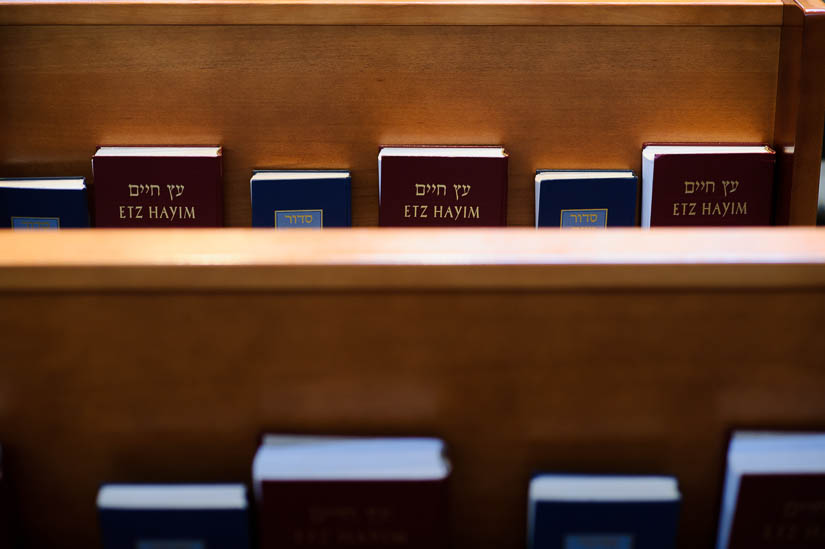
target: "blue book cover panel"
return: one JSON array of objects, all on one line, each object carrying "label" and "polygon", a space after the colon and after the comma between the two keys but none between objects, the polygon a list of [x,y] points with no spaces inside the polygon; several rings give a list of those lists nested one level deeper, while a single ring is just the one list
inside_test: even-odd
[{"label": "blue book cover panel", "polygon": [[351,227],[351,181],[348,171],[270,171],[264,170],[255,172],[250,184],[252,208],[252,226],[257,227],[319,229],[326,227]]},{"label": "blue book cover panel", "polygon": [[0,180],[0,227],[18,229],[54,229],[90,227],[85,182],[83,178],[60,179],[42,178],[32,179],[8,179]]},{"label": "blue book cover panel", "polygon": [[[567,227],[574,228],[597,227],[636,226],[637,186],[637,179],[633,172],[610,172],[615,175],[607,178],[604,172],[594,171],[591,178],[587,172],[541,171],[536,174],[536,227]],[[544,176],[553,178],[541,180]]]},{"label": "blue book cover panel", "polygon": [[247,510],[216,510],[212,509],[180,510],[110,509],[101,509],[99,513],[103,545],[104,549],[249,549]]},{"label": "blue book cover panel", "polygon": [[532,537],[530,545],[531,549],[673,549],[675,545],[679,508],[679,502],[613,502],[539,501],[531,515],[533,522],[530,529]]}]

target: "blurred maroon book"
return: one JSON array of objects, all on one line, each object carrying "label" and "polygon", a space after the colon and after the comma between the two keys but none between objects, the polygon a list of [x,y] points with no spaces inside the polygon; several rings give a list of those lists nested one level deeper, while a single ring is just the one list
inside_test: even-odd
[{"label": "blurred maroon book", "polygon": [[765,145],[650,144],[643,148],[642,226],[747,226],[768,225],[772,223],[773,205],[775,152]]},{"label": "blurred maroon book", "polygon": [[13,538],[12,531],[12,522],[13,509],[11,503],[11,497],[7,478],[7,469],[4,462],[3,449],[0,445],[0,547],[12,547]]},{"label": "blurred maroon book", "polygon": [[477,226],[506,226],[508,171],[508,155],[502,147],[384,147],[379,154],[379,226],[435,226],[444,227]]},{"label": "blurred maroon book", "polygon": [[221,147],[100,147],[92,160],[94,180],[95,227],[217,227],[223,225],[223,192],[221,182]]},{"label": "blurred maroon book", "polygon": [[443,549],[446,545],[447,533],[445,499],[445,481],[364,481],[266,481],[262,483],[262,502],[259,513],[262,549],[280,549],[308,547],[334,547]]},{"label": "blurred maroon book", "polygon": [[737,501],[728,549],[825,549],[825,474],[748,474],[741,477]]},{"label": "blurred maroon book", "polygon": [[444,454],[444,442],[435,438],[310,436],[304,435],[265,435],[253,462],[253,479],[259,515],[260,548],[265,549],[334,548],[385,549],[446,549],[448,539],[447,490],[450,465]]}]

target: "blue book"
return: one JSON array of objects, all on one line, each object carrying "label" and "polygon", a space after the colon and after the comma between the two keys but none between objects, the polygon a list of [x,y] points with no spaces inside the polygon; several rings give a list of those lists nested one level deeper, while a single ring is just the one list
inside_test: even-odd
[{"label": "blue book", "polygon": [[325,170],[303,171],[281,170],[255,170],[251,179],[250,188],[252,207],[252,226],[261,227],[320,229],[324,227],[351,227],[351,180],[349,172],[344,170]]},{"label": "blue book", "polygon": [[675,478],[663,476],[630,476],[541,474],[532,478],[529,489],[528,514],[528,545],[530,549],[671,549],[675,547],[677,524],[681,498]]},{"label": "blue book", "polygon": [[85,179],[81,177],[69,178],[16,178],[0,179],[0,228],[27,229],[49,229],[90,227]]},{"label": "blue book", "polygon": [[141,485],[109,484],[101,487],[97,500],[103,545],[104,549],[249,549],[248,507],[245,486],[238,484],[196,485]]},{"label": "blue book", "polygon": [[535,189],[536,227],[570,227],[574,228],[593,227],[636,226],[637,192],[638,183],[636,175],[631,171],[609,171],[589,170],[585,171],[565,170],[538,170],[535,177]]}]

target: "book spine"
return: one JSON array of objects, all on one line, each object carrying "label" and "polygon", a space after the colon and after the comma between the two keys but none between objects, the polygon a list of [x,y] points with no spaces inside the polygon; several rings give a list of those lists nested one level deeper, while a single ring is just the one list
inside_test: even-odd
[{"label": "book spine", "polygon": [[501,163],[501,169],[502,173],[501,175],[503,183],[502,187],[501,204],[501,209],[500,226],[507,226],[507,220],[508,197],[509,185],[509,157],[505,156]]}]

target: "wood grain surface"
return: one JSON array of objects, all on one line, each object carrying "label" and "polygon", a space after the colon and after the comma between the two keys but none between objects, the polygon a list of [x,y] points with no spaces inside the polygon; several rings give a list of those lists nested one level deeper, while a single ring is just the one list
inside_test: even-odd
[{"label": "wood grain surface", "polygon": [[[825,428],[825,232],[813,229],[564,232],[511,229],[484,231],[394,231],[370,229],[287,234],[264,230],[0,232],[0,442],[26,548],[97,547],[94,497],[101,481],[248,481],[257,436],[264,431],[442,435],[452,447],[451,537],[455,548],[524,548],[527,479],[534,470],[665,473],[679,476],[684,499],[679,548],[713,546],[726,434],[732,427]],[[90,159],[98,145],[221,144],[224,148],[226,223],[249,225],[249,178],[254,168],[349,168],[353,173],[353,224],[377,224],[377,151],[382,144],[502,144],[510,151],[509,223],[533,223],[533,172],[540,168],[638,168],[644,141],[772,141],[776,123],[803,155],[794,157],[791,218],[808,223],[813,124],[821,113],[823,18],[813,1],[748,0],[737,1],[397,2],[278,2],[274,1],[104,2],[0,2],[0,176],[91,175]]]},{"label": "wood grain surface", "polygon": [[650,141],[771,142],[777,85],[780,27],[483,26],[126,26],[0,26],[0,122],[0,176],[91,175],[90,159],[98,145],[221,144],[224,151],[225,221],[230,226],[250,225],[249,177],[257,168],[341,168],[353,171],[353,225],[377,225],[377,154],[380,145],[419,144],[504,145],[510,154],[509,225],[534,224],[534,172],[538,169],[567,168],[634,169],[639,174],[642,143]]},{"label": "wood grain surface", "polygon": [[[27,548],[96,547],[95,494],[100,482],[248,481],[257,437],[262,431],[441,436],[450,444],[454,469],[451,491],[451,537],[454,548],[520,548],[525,546],[527,481],[533,470],[675,474],[684,496],[679,548],[711,547],[714,539],[726,434],[733,427],[822,428],[825,424],[825,349],[821,332],[825,319],[825,282],[820,269],[817,284],[757,287],[518,289],[432,288],[376,289],[168,290],[0,291],[0,329],[4,356],[0,370],[0,428],[9,478]],[[590,266],[595,273],[610,266]]]},{"label": "wood grain surface", "polygon": [[720,25],[724,26],[777,25],[782,23],[782,0],[706,0],[702,3],[691,0],[480,0],[225,0],[200,0],[196,2],[181,0],[139,0],[124,2],[117,0],[27,0],[2,0],[0,4],[0,24],[46,25],[63,24],[127,24],[176,25],[180,24],[327,25],[457,25]]}]

